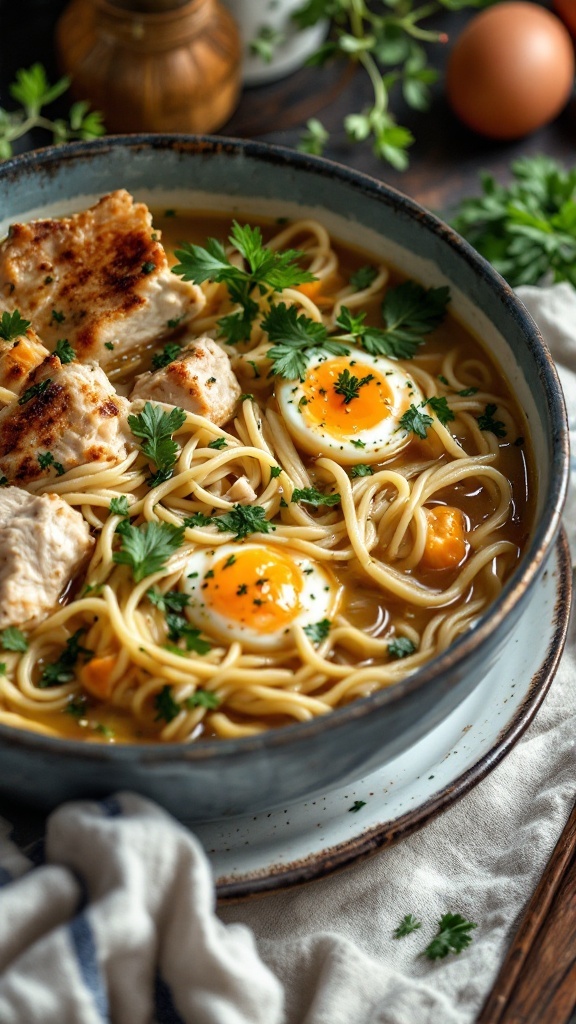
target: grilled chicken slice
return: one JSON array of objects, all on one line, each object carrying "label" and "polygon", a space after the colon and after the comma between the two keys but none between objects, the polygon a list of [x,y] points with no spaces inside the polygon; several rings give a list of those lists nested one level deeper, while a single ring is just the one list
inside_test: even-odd
[{"label": "grilled chicken slice", "polygon": [[206,418],[219,426],[229,421],[234,414],[241,392],[241,388],[233,372],[229,358],[216,342],[204,335],[184,347],[179,358],[157,372],[147,372],[137,377],[130,398],[155,401],[173,405]]},{"label": "grilled chicken slice", "polygon": [[41,363],[50,354],[34,330],[30,326],[23,335],[9,341],[0,340],[0,386],[19,394],[22,389],[23,383],[30,371]]},{"label": "grilled chicken slice", "polygon": [[0,411],[0,471],[9,481],[24,484],[49,474],[60,473],[89,462],[107,462],[116,463],[126,456],[126,419],[129,403],[117,394],[102,370],[94,363],[81,364],[75,361],[63,365],[57,356],[47,356],[25,379],[20,398]]},{"label": "grilled chicken slice", "polygon": [[8,237],[0,244],[0,301],[10,311],[16,309],[31,322],[52,352],[58,340],[66,337],[81,361],[95,360],[104,367],[136,352],[143,344],[167,334],[199,313],[205,302],[203,292],[195,285],[184,282],[170,272],[165,252],[152,227],[152,217],[146,205],[135,202],[126,190],[118,190],[102,198],[94,207],[72,216],[12,224]]},{"label": "grilled chicken slice", "polygon": [[12,626],[32,626],[37,624],[54,609],[62,592],[87,558],[94,544],[87,524],[80,513],[69,506],[56,494],[32,495],[18,487],[9,486],[0,489],[0,630]]}]

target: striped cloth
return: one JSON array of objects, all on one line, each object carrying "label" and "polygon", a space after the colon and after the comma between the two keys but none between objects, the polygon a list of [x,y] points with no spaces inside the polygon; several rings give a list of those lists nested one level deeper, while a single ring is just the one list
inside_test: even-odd
[{"label": "striped cloth", "polygon": [[31,858],[24,857],[7,837],[7,827],[0,827],[0,1023],[5,1024],[275,1024],[281,1020],[282,987],[259,959],[251,932],[241,924],[225,926],[214,915],[214,888],[206,858],[194,837],[151,802],[129,793],[100,802],[75,802],[64,805],[49,818],[45,840],[33,850]]}]

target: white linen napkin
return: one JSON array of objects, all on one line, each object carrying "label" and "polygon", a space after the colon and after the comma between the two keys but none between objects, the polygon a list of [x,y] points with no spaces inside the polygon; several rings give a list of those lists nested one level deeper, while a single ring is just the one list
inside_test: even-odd
[{"label": "white linen napkin", "polygon": [[[78,802],[64,805],[49,818],[42,866],[33,867],[7,838],[7,826],[0,828],[0,1021],[4,1024],[193,1024],[471,1024],[492,985],[519,917],[545,865],[567,817],[576,792],[576,632],[573,628],[568,648],[547,699],[524,738],[496,770],[459,803],[414,836],[339,875],[265,899],[223,908],[216,919],[209,868],[198,844],[188,832],[149,802],[128,793],[99,803]],[[543,330],[561,369],[576,450],[576,294],[568,284],[543,289],[523,288],[519,292]],[[433,936],[441,914],[454,911],[477,923],[470,948],[435,963],[419,955]],[[576,553],[576,461],[573,457],[567,527]],[[421,929],[402,939],[393,939],[393,930],[410,912],[423,922]]]}]

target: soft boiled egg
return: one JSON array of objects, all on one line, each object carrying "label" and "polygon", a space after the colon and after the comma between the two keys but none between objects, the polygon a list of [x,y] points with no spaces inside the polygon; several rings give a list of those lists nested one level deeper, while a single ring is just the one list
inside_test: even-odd
[{"label": "soft boiled egg", "polygon": [[411,404],[421,404],[423,395],[409,374],[391,360],[356,349],[345,356],[334,356],[323,350],[316,349],[310,357],[302,381],[282,380],[277,384],[276,393],[282,416],[295,442],[310,454],[334,456],[338,462],[348,464],[384,461],[405,446],[410,439],[412,433],[400,425],[400,420]]},{"label": "soft boiled egg", "polygon": [[242,545],[226,544],[216,549],[205,549],[194,552],[188,561],[185,574],[185,590],[191,599],[185,611],[193,624],[204,632],[226,642],[239,641],[248,649],[267,650],[290,646],[293,642],[291,627],[296,624],[304,627],[333,616],[338,608],[340,589],[333,576],[321,565],[300,554],[244,541]]}]

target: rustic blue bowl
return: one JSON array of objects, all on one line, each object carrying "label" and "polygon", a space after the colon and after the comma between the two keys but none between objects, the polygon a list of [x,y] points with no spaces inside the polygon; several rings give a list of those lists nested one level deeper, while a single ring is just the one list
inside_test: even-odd
[{"label": "rustic blue bowl", "polygon": [[457,315],[479,333],[507,375],[528,418],[538,475],[533,528],[520,564],[488,612],[446,652],[397,685],[318,719],[250,738],[192,744],[113,746],[80,743],[0,726],[0,793],[46,808],[76,796],[102,796],[120,788],[133,789],[152,797],[178,817],[193,821],[262,811],[344,784],[385,763],[434,728],[475,688],[498,656],[506,660],[505,637],[524,609],[532,587],[545,565],[557,535],[567,486],[568,434],[563,398],[554,366],[536,326],[506,283],[451,229],[403,195],[366,176],[330,162],[259,143],[181,136],[128,136],[57,147],[15,158],[0,165],[0,238],[12,220],[79,209],[106,192],[123,186],[156,207],[223,209],[244,214],[294,215],[298,206],[318,215],[336,235],[378,253],[428,286],[449,282]]}]

